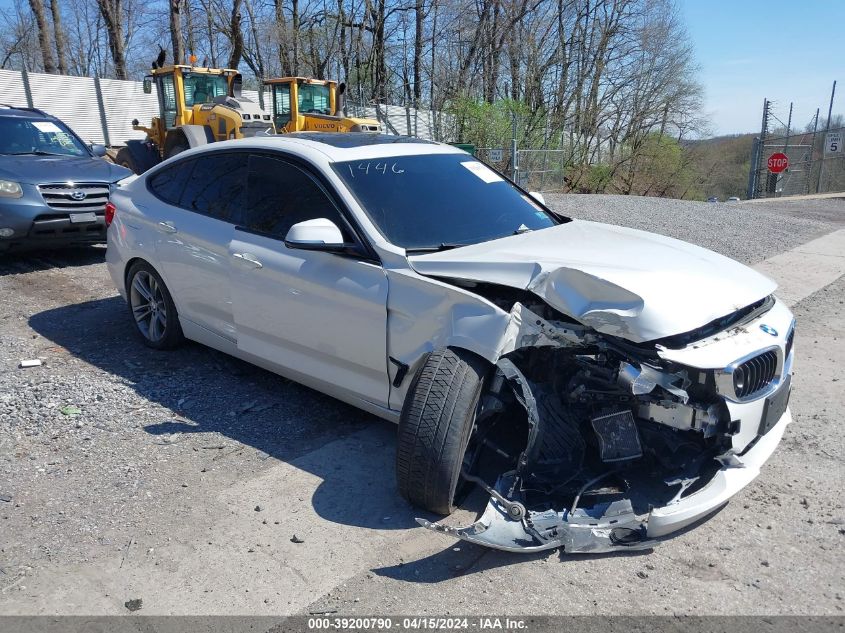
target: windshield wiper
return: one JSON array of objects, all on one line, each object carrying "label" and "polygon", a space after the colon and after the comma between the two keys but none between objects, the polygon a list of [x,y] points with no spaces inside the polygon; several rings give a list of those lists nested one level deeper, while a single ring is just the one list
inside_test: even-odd
[{"label": "windshield wiper", "polygon": [[34,151],[20,152],[13,152],[8,155],[29,155],[52,156],[67,156],[70,154],[57,153],[49,152],[41,150],[32,150]]},{"label": "windshield wiper", "polygon": [[469,245],[465,243],[442,243],[435,246],[423,246],[405,249],[407,254],[418,253],[439,252]]}]

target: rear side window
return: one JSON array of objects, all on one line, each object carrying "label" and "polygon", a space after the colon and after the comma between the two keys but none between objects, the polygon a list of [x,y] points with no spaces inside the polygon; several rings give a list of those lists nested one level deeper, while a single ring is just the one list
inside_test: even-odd
[{"label": "rear side window", "polygon": [[249,162],[248,194],[245,212],[237,223],[245,229],[278,238],[283,239],[292,225],[311,219],[326,218],[335,223],[344,235],[345,241],[350,241],[348,229],[332,201],[312,177],[302,169],[282,159],[260,155],[252,155]]},{"label": "rear side window", "polygon": [[195,165],[180,198],[179,206],[183,208],[206,216],[225,221],[230,221],[244,204],[246,189],[247,155],[242,153],[212,153],[194,159]]},{"label": "rear side window", "polygon": [[152,193],[161,200],[171,205],[178,206],[180,198],[190,176],[195,161],[191,160],[176,163],[160,171],[150,178],[148,186]]}]

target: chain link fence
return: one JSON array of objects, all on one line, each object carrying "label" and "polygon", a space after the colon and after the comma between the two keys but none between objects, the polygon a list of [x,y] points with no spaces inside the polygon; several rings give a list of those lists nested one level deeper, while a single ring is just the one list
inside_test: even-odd
[{"label": "chain link fence", "polygon": [[518,183],[526,190],[548,193],[563,192],[567,190],[566,178],[567,172],[572,156],[570,150],[544,150],[526,149],[518,151]]},{"label": "chain link fence", "polygon": [[[842,144],[845,139],[845,127],[826,130],[766,138],[764,142],[755,139],[748,194],[750,198],[775,197],[845,191],[845,149]],[[788,161],[788,167],[779,173],[772,172],[769,163],[777,170],[777,154],[784,154]]]}]

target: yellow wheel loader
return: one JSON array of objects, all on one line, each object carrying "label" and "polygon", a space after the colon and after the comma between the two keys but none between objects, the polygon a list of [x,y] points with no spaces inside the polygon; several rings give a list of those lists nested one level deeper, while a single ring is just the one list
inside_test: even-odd
[{"label": "yellow wheel loader", "polygon": [[284,77],[270,79],[263,82],[270,92],[273,121],[277,132],[317,131],[322,132],[379,132],[381,128],[378,120],[346,117],[342,114],[342,102],[345,89],[345,84],[329,80],[320,80],[301,77]]},{"label": "yellow wheel loader", "polygon": [[242,77],[238,71],[230,69],[203,68],[186,65],[163,65],[160,60],[144,80],[144,93],[151,93],[153,82],[157,87],[160,116],[153,117],[149,127],[140,125],[137,119],[132,122],[133,129],[145,132],[147,136],[144,141],[130,140],[117,154],[115,162],[139,174],[161,161],[187,149],[217,141],[240,138],[275,132],[271,115],[250,99],[241,96]]}]

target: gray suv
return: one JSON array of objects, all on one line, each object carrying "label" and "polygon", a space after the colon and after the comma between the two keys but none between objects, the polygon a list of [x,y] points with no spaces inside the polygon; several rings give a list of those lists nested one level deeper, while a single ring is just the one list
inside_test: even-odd
[{"label": "gray suv", "polygon": [[131,175],[131,171],[102,159],[106,148],[101,145],[87,145],[60,120],[38,109],[14,107],[0,104],[0,253],[8,251],[103,243],[106,238],[104,212],[112,183]]}]

